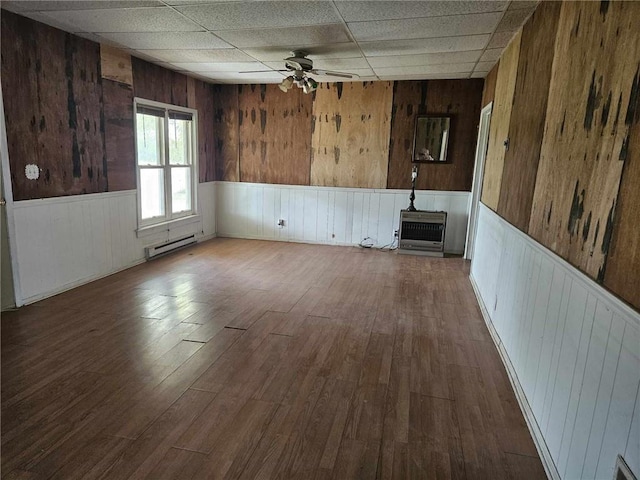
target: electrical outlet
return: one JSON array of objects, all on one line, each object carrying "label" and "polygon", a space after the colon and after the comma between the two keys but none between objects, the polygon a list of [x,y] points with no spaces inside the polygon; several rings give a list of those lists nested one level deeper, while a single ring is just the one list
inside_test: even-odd
[{"label": "electrical outlet", "polygon": [[278,227],[283,228],[285,225],[285,220],[283,219],[279,219],[277,225]]},{"label": "electrical outlet", "polygon": [[395,230],[394,228],[393,233],[394,238],[397,238],[399,236],[399,232],[396,228]]}]

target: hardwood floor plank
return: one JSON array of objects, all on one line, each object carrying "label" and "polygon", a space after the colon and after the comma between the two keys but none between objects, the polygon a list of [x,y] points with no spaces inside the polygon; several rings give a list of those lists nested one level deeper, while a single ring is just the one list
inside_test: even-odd
[{"label": "hardwood floor plank", "polygon": [[205,478],[322,479],[521,479],[544,478],[544,471],[498,353],[485,326],[468,278],[469,263],[457,258],[436,259],[354,248],[215,238],[1,316],[2,462],[3,478],[201,479]]}]

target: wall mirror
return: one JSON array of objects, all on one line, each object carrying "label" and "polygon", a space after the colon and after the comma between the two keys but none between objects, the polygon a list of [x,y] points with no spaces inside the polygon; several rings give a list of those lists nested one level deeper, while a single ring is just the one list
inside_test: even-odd
[{"label": "wall mirror", "polygon": [[416,119],[414,137],[413,162],[447,162],[447,150],[450,131],[451,117],[443,116],[419,115]]}]

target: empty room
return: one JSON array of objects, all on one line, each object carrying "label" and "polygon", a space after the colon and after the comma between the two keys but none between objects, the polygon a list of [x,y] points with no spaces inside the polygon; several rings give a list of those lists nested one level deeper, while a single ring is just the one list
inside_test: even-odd
[{"label": "empty room", "polygon": [[0,155],[2,164],[1,391],[1,477],[8,480],[83,479],[468,479],[637,480],[640,466],[640,1],[437,1],[3,0],[0,4]]}]

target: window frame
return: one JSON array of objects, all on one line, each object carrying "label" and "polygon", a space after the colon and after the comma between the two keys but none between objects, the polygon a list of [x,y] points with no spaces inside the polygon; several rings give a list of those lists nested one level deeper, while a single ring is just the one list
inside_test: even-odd
[{"label": "window frame", "polygon": [[[138,231],[150,229],[154,227],[172,223],[185,219],[191,219],[198,216],[197,191],[199,181],[198,156],[198,114],[197,110],[138,97],[134,97],[133,106],[134,153],[135,157],[136,188]],[[138,135],[137,124],[138,106],[147,107],[164,110],[164,116],[162,124],[162,138],[159,142],[161,147],[162,164],[158,166],[147,165],[141,166],[138,161]],[[170,112],[184,113],[192,115],[191,134],[191,141],[189,147],[191,154],[191,162],[188,166],[172,165],[169,158],[169,118]],[[141,177],[140,171],[144,169],[154,169],[163,171],[164,179],[164,216],[158,216],[145,219],[142,218]],[[173,167],[191,169],[191,210],[172,213],[171,171]]]}]

